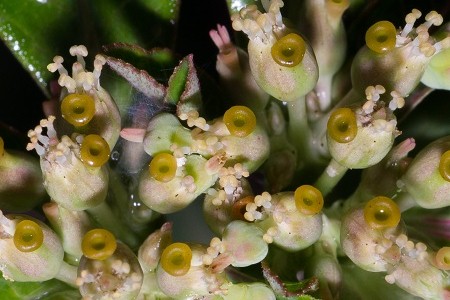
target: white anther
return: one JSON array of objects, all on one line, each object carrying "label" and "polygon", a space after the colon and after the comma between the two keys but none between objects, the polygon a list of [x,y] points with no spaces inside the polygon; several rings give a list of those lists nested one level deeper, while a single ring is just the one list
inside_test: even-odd
[{"label": "white anther", "polygon": [[74,93],[76,88],[76,82],[73,78],[66,74],[61,74],[58,80],[58,84],[62,87],[66,87],[69,93]]},{"label": "white anther", "polygon": [[83,45],[74,45],[69,49],[69,53],[73,56],[75,56],[77,57],[77,61],[83,66],[83,68],[85,67],[85,63],[84,56],[85,58],[88,54],[87,48]]},{"label": "white anther", "polygon": [[403,97],[401,97],[400,93],[396,92],[398,91],[393,91],[389,94],[392,96],[392,99],[389,103],[389,110],[390,108],[393,112],[395,109],[399,109],[401,108],[405,105],[405,101]]},{"label": "white anther", "polygon": [[439,26],[443,23],[443,19],[442,15],[441,15],[435,11],[431,11],[425,16],[425,20],[431,24],[435,26]]},{"label": "white anther", "polygon": [[414,24],[421,15],[421,13],[419,10],[415,9],[413,9],[411,13],[407,14],[407,15],[405,18],[406,25],[404,27],[401,33],[401,37],[406,37],[412,30],[414,26]]},{"label": "white anther", "polygon": [[60,56],[55,56],[53,59],[53,63],[50,63],[47,67],[48,70],[53,73],[53,72],[58,71],[60,75],[63,74],[68,74],[68,72],[64,67],[62,64],[64,61],[64,59]]},{"label": "white anther", "polygon": [[365,114],[369,114],[373,112],[374,111],[375,103],[375,102],[371,100],[367,100],[369,101],[366,101],[362,107],[363,110]]}]

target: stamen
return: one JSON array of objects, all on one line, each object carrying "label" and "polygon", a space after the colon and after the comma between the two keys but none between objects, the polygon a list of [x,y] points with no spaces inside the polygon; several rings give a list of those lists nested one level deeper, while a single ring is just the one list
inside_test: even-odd
[{"label": "stamen", "polygon": [[412,30],[417,19],[421,17],[421,13],[419,10],[415,9],[413,9],[411,13],[407,14],[407,15],[405,18],[406,25],[404,27],[402,31],[400,36],[404,38],[408,37],[407,36]]},{"label": "stamen", "polygon": [[85,58],[88,54],[87,48],[83,45],[74,45],[69,49],[69,53],[73,56],[75,56],[77,57],[77,61],[80,63],[83,68],[85,68],[85,63],[84,56]]},{"label": "stamen", "polygon": [[64,59],[60,56],[55,56],[53,59],[53,63],[50,63],[47,67],[48,70],[53,73],[56,71],[58,71],[60,75],[65,74],[66,74],[67,76],[68,72],[64,67],[62,64],[64,61]]}]

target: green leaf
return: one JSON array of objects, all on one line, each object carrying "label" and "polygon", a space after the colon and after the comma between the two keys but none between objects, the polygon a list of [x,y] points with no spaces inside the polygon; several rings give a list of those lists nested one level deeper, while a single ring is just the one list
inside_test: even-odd
[{"label": "green leaf", "polygon": [[82,297],[77,290],[72,288],[60,281],[55,279],[43,282],[14,282],[5,280],[0,277],[0,294],[2,299],[15,300],[26,300],[49,299],[58,299],[65,300],[79,299]]},{"label": "green leaf", "polygon": [[165,101],[172,104],[177,104],[185,88],[186,83],[188,79],[188,75],[190,67],[190,64],[188,58],[184,58],[180,63],[175,69],[172,75],[169,80],[167,93]]},{"label": "green leaf", "polygon": [[137,44],[143,47],[150,48],[156,46],[168,46],[173,43],[174,35],[174,25],[177,21],[180,3],[180,0],[147,0],[129,1],[107,0],[88,1],[94,22],[90,27],[95,27],[98,31],[98,39],[102,45],[117,42]]},{"label": "green leaf", "polygon": [[6,0],[0,0],[0,37],[5,43],[22,65],[30,74],[43,91],[49,96],[47,88],[48,81],[54,76],[46,69],[47,64],[51,62],[55,54],[64,52],[67,53],[70,44],[78,40],[76,33],[77,32],[76,23],[76,1],[70,0],[63,1],[29,0],[14,1]]},{"label": "green leaf", "polygon": [[180,0],[138,0],[134,1],[100,0],[93,1],[79,0],[52,1],[48,0],[22,0],[18,1],[0,0],[0,37],[5,43],[22,65],[31,75],[45,94],[49,97],[49,92],[47,88],[49,80],[56,77],[45,69],[55,55],[61,55],[66,59],[69,47],[75,44],[85,44],[89,50],[97,51],[101,45],[116,42],[123,42],[137,44],[147,48],[158,46],[171,47],[174,42],[175,34],[174,26],[177,20],[180,3]]}]

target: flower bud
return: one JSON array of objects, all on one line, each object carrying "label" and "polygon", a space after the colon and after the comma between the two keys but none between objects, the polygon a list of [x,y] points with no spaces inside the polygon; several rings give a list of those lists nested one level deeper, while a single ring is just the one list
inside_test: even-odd
[{"label": "flower bud", "polygon": [[159,262],[161,255],[162,251],[172,242],[172,223],[166,222],[157,230],[150,234],[140,247],[138,253],[138,258],[144,272],[153,272],[156,268]]},{"label": "flower bud", "polygon": [[82,255],[81,242],[84,235],[88,230],[91,225],[88,215],[85,211],[73,211],[66,209],[55,202],[48,202],[43,205],[43,210],[52,227],[58,234],[61,239],[61,242],[65,252],[65,260],[77,264]]},{"label": "flower bud", "polygon": [[227,266],[231,265],[235,267],[244,267],[255,264],[263,260],[266,256],[268,252],[268,246],[263,237],[263,231],[258,227],[253,224],[238,220],[235,220],[228,224],[223,233],[222,240],[220,246],[221,247],[220,254],[212,261],[212,269],[216,271],[224,270]]},{"label": "flower bud", "polygon": [[45,190],[42,184],[43,179],[38,160],[28,154],[12,150],[5,151],[4,147],[3,140],[0,136],[0,209],[12,212],[21,212],[30,210],[43,201],[46,196]]},{"label": "flower bud", "polygon": [[433,142],[420,151],[411,162],[405,173],[400,180],[400,187],[409,194],[419,206],[430,209],[445,207],[450,205],[450,186],[449,177],[450,161],[448,158],[450,147],[450,137],[446,136]]},{"label": "flower bud", "polygon": [[446,49],[433,56],[424,73],[421,79],[422,83],[431,88],[437,89],[450,90],[450,77],[449,73],[450,63],[449,65],[450,57],[450,49]]},{"label": "flower bud", "polygon": [[[46,225],[42,222],[29,216],[17,215],[11,215],[5,216],[0,212],[0,252],[2,253],[0,257],[0,269],[5,279],[22,282],[45,281],[54,278],[58,273],[63,262],[64,252],[60,241],[56,234]],[[25,224],[24,221],[30,222]]]}]

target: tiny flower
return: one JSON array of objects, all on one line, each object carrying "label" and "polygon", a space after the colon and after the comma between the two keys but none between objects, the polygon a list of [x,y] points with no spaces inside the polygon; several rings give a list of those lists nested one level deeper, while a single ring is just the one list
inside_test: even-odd
[{"label": "tiny flower", "polygon": [[140,175],[139,184],[139,195],[142,202],[150,208],[160,213],[171,213],[183,209],[214,184],[217,179],[217,175],[209,175],[206,171],[206,166],[207,160],[199,155],[187,155],[185,164],[182,167],[182,172],[175,176],[170,180],[166,182],[157,180],[149,171],[144,169]]},{"label": "tiny flower", "polygon": [[[406,25],[398,33],[393,24],[387,21],[381,21],[373,25],[366,33],[366,46],[361,49],[354,58],[351,71],[353,88],[362,94],[367,85],[381,84],[388,90],[396,90],[402,98],[410,94],[419,83],[427,66],[435,55],[445,49],[450,48],[450,37],[440,41],[436,42],[430,36],[428,32],[431,26],[440,26],[443,21],[442,16],[433,10],[425,16],[425,22],[418,26],[414,27],[415,22],[421,17],[421,12],[415,8],[405,18]],[[381,35],[385,39],[378,39]]]},{"label": "tiny flower", "polygon": [[247,212],[244,217],[249,221],[254,221],[256,225],[264,230],[266,234],[266,240],[273,243],[283,249],[290,251],[297,251],[306,248],[316,242],[322,233],[322,213],[305,214],[296,207],[296,202],[294,192],[282,192],[272,195],[265,192],[260,200],[256,200],[261,206],[251,203],[247,205]]},{"label": "tiny flower", "polygon": [[118,242],[117,247],[113,253],[103,260],[95,259],[91,259],[84,256],[81,259],[78,268],[78,276],[75,283],[79,286],[79,291],[84,298],[105,299],[135,299],[139,293],[143,280],[143,273],[141,267],[137,258],[134,254],[125,244]]},{"label": "tiny flower", "polygon": [[[360,169],[374,165],[383,159],[390,150],[393,144],[395,138],[399,133],[396,128],[396,119],[390,108],[386,107],[383,101],[379,100],[381,94],[385,92],[384,86],[369,86],[366,90],[366,101],[361,108],[352,109],[348,108],[340,108],[335,110],[331,115],[328,121],[327,128],[327,136],[328,146],[331,156],[341,165],[351,169],[355,168]],[[392,101],[400,101],[397,93],[394,92]]]},{"label": "tiny flower", "polygon": [[403,197],[410,198],[418,205],[425,208],[440,208],[450,205],[450,199],[449,194],[450,190],[449,171],[450,143],[449,136],[437,140],[428,145],[418,153],[416,157],[412,160],[405,172],[399,181],[399,185],[404,192]]},{"label": "tiny flower", "polygon": [[108,186],[108,171],[105,165],[104,165],[109,157],[109,147],[105,140],[99,136],[95,136],[94,139],[88,138],[83,141],[83,136],[77,135],[72,139],[67,136],[63,136],[59,140],[53,125],[55,118],[51,116],[47,119],[43,119],[40,124],[33,130],[29,130],[28,135],[31,141],[26,148],[29,150],[35,149],[40,157],[40,161],[44,182],[44,187],[51,198],[56,202],[67,209],[72,210],[84,210],[96,206],[105,200]]},{"label": "tiny flower", "polygon": [[224,273],[213,273],[210,268],[203,265],[203,257],[206,252],[205,247],[196,244],[174,243],[167,247],[163,252],[160,262],[156,270],[156,276],[158,285],[161,290],[166,296],[177,299],[185,298],[188,295],[195,298],[199,298],[205,296],[217,294],[221,292],[220,287],[227,282]]},{"label": "tiny flower", "polygon": [[54,72],[58,71],[60,75],[58,82],[65,90],[61,96],[61,111],[63,118],[77,129],[86,132],[100,134],[108,143],[110,148],[113,148],[118,138],[121,124],[121,120],[118,108],[108,92],[101,87],[100,82],[101,71],[106,61],[103,56],[97,55],[94,60],[94,71],[90,72],[85,69],[85,62],[84,57],[88,56],[88,51],[84,45],[71,46],[69,51],[72,56],[76,56],[77,60],[72,67],[72,74],[70,77],[67,71],[62,64],[64,60],[61,56],[55,56],[53,63],[49,64],[47,67],[50,72]]},{"label": "tiny flower", "polygon": [[0,251],[2,254],[0,257],[0,269],[5,279],[14,281],[25,282],[32,282],[50,280],[58,275],[63,261],[64,252],[60,241],[55,232],[42,222],[31,217],[19,215],[12,215],[4,216],[0,210]]},{"label": "tiny flower", "polygon": [[287,27],[283,22],[280,8],[284,6],[283,0],[272,0],[268,5],[266,14],[258,11],[256,5],[249,5],[241,10],[239,13],[232,16],[233,28],[238,31],[242,31],[249,36],[248,48],[250,68],[252,72],[254,79],[263,90],[274,97],[282,101],[290,101],[295,100],[305,95],[313,89],[317,81],[318,75],[318,69],[316,60],[313,52],[311,48],[304,38]]}]

